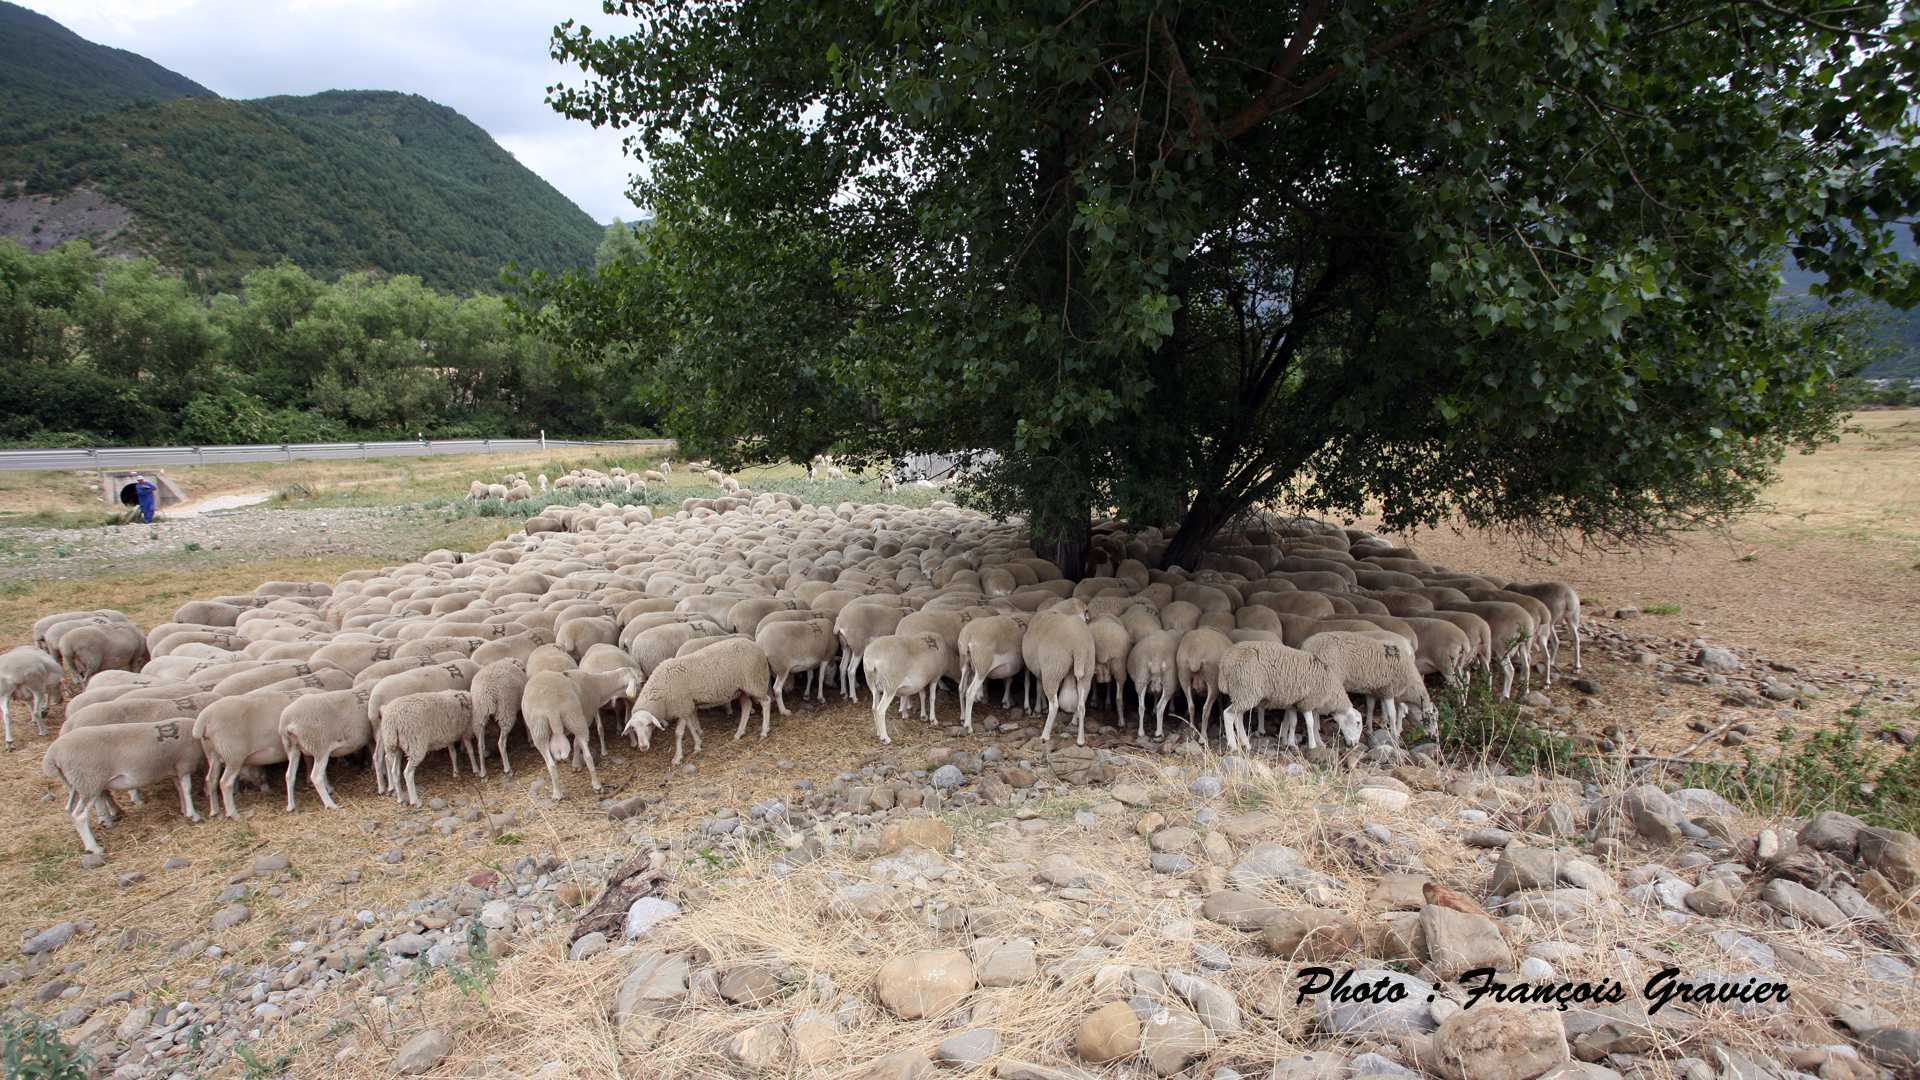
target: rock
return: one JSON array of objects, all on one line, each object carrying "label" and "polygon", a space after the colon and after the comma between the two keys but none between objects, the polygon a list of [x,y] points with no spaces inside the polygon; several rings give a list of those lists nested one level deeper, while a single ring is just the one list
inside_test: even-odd
[{"label": "rock", "polygon": [[1412,800],[1408,793],[1382,787],[1361,787],[1355,793],[1356,800],[1365,805],[1377,808],[1390,813],[1402,812]]},{"label": "rock", "polygon": [[1350,952],[1359,939],[1358,929],[1344,913],[1326,909],[1300,908],[1279,910],[1264,926],[1264,936],[1269,949],[1279,956],[1300,962],[1317,963],[1339,958]]},{"label": "rock", "polygon": [[1525,890],[1553,888],[1559,881],[1560,870],[1567,857],[1554,852],[1531,848],[1510,848],[1503,852],[1495,866],[1489,889],[1489,894],[1499,896]]},{"label": "rock", "polygon": [[1642,837],[1656,844],[1675,844],[1684,838],[1679,822],[1681,813],[1677,805],[1660,789],[1648,784],[1642,784],[1625,792],[1620,798],[1619,807]]},{"label": "rock", "polygon": [[1512,965],[1511,951],[1497,924],[1489,918],[1436,905],[1426,905],[1420,912],[1421,928],[1425,936],[1428,957],[1434,969],[1443,979],[1452,980],[1467,971],[1485,967],[1506,968]]},{"label": "rock", "polygon": [[1269,1075],[1269,1080],[1347,1080],[1356,1075],[1346,1057],[1336,1052],[1324,1051],[1296,1055],[1276,1060]]},{"label": "rock", "polygon": [[1581,858],[1571,858],[1559,865],[1559,881],[1575,888],[1583,889],[1602,899],[1617,896],[1619,889],[1612,877],[1599,867]]},{"label": "rock", "polygon": [[1462,1011],[1440,1026],[1432,1040],[1433,1053],[1441,1072],[1453,1080],[1530,1080],[1571,1058],[1565,1030],[1558,1014],[1551,1008],[1508,1007],[1484,1002],[1478,1008]]},{"label": "rock", "polygon": [[1743,671],[1744,665],[1736,654],[1725,648],[1707,647],[1699,650],[1694,659],[1695,665],[1706,671],[1727,674]]},{"label": "rock", "polygon": [[999,1050],[1000,1040],[996,1032],[990,1028],[975,1028],[950,1037],[937,1046],[934,1057],[941,1064],[969,1069],[982,1067],[988,1064]]},{"label": "rock", "polygon": [[1048,763],[1055,775],[1068,783],[1078,786],[1111,782],[1114,776],[1113,767],[1105,761],[1097,749],[1090,746],[1074,746],[1052,751],[1048,755]]},{"label": "rock", "polygon": [[1727,916],[1734,911],[1737,902],[1732,889],[1724,878],[1709,878],[1684,896],[1687,909],[1702,916],[1715,918]]},{"label": "rock", "polygon": [[625,1030],[632,1021],[658,1004],[679,1001],[687,996],[691,967],[685,955],[655,952],[644,955],[633,963],[616,992],[613,1013],[616,1025]]},{"label": "rock", "polygon": [[1876,1063],[1895,1069],[1910,1069],[1920,1064],[1920,1033],[1908,1028],[1888,1026],[1870,1029],[1856,1036],[1861,1050]]},{"label": "rock", "polygon": [[1201,842],[1201,854],[1214,864],[1224,864],[1232,861],[1235,853],[1231,844],[1223,833],[1211,830],[1203,835]]},{"label": "rock", "polygon": [[730,1003],[752,1008],[758,1008],[774,1000],[780,993],[782,986],[781,980],[765,967],[750,964],[731,967],[722,977],[719,984],[720,995]]},{"label": "rock", "polygon": [[[1621,1080],[1621,1074],[1613,1070],[1597,1064],[1575,1060],[1569,1060],[1553,1067],[1541,1075],[1540,1080]],[[1683,1072],[1683,1080],[1695,1080],[1692,1072]],[[1706,1076],[1701,1080],[1712,1080],[1711,1070],[1706,1070]]]},{"label": "rock", "polygon": [[1189,786],[1190,793],[1201,798],[1209,799],[1218,797],[1223,791],[1223,782],[1220,777],[1211,775],[1203,775],[1195,779]]},{"label": "rock", "polygon": [[76,933],[78,929],[76,922],[66,921],[54,925],[34,936],[20,947],[21,954],[36,955],[55,952],[66,944]]},{"label": "rock", "polygon": [[1170,1076],[1183,1070],[1190,1061],[1205,1054],[1209,1044],[1208,1031],[1199,1019],[1185,1010],[1174,1007],[1161,1007],[1153,1010],[1143,1021],[1140,1039],[1141,1051],[1150,1070],[1157,1076]]},{"label": "rock", "polygon": [[941,876],[947,863],[937,853],[918,847],[909,847],[897,853],[877,859],[870,865],[869,872],[877,880],[906,884],[913,882],[917,878],[931,878]]},{"label": "rock", "polygon": [[1474,831],[1464,836],[1461,841],[1469,847],[1496,849],[1504,848],[1514,840],[1513,834],[1505,830],[1488,828]]},{"label": "rock", "polygon": [[1239,1033],[1243,1027],[1242,1015],[1237,1002],[1231,992],[1205,979],[1177,971],[1167,973],[1167,982],[1189,1005],[1205,1027],[1216,1034],[1227,1035]]},{"label": "rock", "polygon": [[883,965],[873,978],[876,996],[881,1005],[904,1020],[943,1016],[956,1008],[975,987],[975,976],[972,964],[964,953],[953,949],[912,953],[897,957]]},{"label": "rock", "polygon": [[1145,789],[1137,785],[1129,784],[1115,785],[1111,792],[1113,798],[1129,807],[1138,808],[1151,804],[1151,794]]},{"label": "rock", "polygon": [[1761,899],[1783,913],[1812,923],[1823,928],[1829,928],[1846,922],[1846,916],[1831,900],[1798,883],[1785,878],[1776,878],[1768,882],[1762,893]]},{"label": "rock", "polygon": [[1366,909],[1373,911],[1417,911],[1425,905],[1423,887],[1432,878],[1421,874],[1396,874],[1384,874],[1377,882],[1366,901]]},{"label": "rock", "polygon": [[839,905],[851,914],[877,920],[911,910],[911,895],[885,882],[865,882],[843,887],[836,891],[835,897]]},{"label": "rock", "polygon": [[1010,1058],[1002,1058],[995,1066],[994,1076],[999,1080],[1087,1080],[1094,1075],[1077,1070],[1063,1069]]},{"label": "rock", "polygon": [[1184,855],[1173,853],[1156,853],[1150,856],[1150,868],[1157,873],[1173,875],[1184,873],[1195,866],[1193,860]]},{"label": "rock", "polygon": [[1205,918],[1236,929],[1248,930],[1261,929],[1282,910],[1279,906],[1251,893],[1223,890],[1209,895],[1203,904],[1202,913]]},{"label": "rock", "polygon": [[415,1036],[404,1044],[391,1062],[389,1070],[392,1075],[415,1075],[427,1072],[438,1066],[448,1056],[452,1047],[451,1041],[444,1033],[429,1029]]},{"label": "rock", "polygon": [[949,764],[941,766],[932,773],[929,781],[936,789],[947,790],[959,787],[965,782],[965,775],[956,765]]},{"label": "rock", "polygon": [[401,934],[382,944],[381,951],[390,957],[409,956],[416,956],[430,948],[431,942],[421,934],[408,932]]},{"label": "rock", "polygon": [[1655,907],[1678,912],[1688,910],[1684,899],[1693,889],[1683,880],[1672,878],[1664,878],[1631,888],[1626,892],[1627,897]]},{"label": "rock", "polygon": [[805,1064],[819,1064],[835,1056],[839,1047],[839,1027],[829,1015],[815,1010],[804,1010],[797,1015],[792,1024],[789,1037],[795,1059]]},{"label": "rock", "polygon": [[660,897],[642,897],[634,901],[628,909],[623,932],[625,937],[631,940],[641,937],[657,925],[678,915],[681,910],[678,904]]},{"label": "rock", "polygon": [[761,1070],[773,1069],[782,1064],[789,1055],[791,1046],[783,1025],[777,1022],[767,1022],[746,1029],[734,1035],[726,1046],[725,1053],[728,1058],[750,1069]]},{"label": "rock", "polygon": [[1192,830],[1182,827],[1172,827],[1159,832],[1150,837],[1150,846],[1153,851],[1163,853],[1183,853],[1191,851],[1199,844],[1200,836]]},{"label": "rock", "polygon": [[932,1080],[937,1075],[933,1062],[918,1050],[904,1050],[895,1052],[874,1060],[862,1076],[862,1080]]},{"label": "rock", "polygon": [[479,915],[481,922],[487,929],[504,930],[511,928],[515,922],[512,903],[502,900],[491,900],[482,905]]},{"label": "rock", "polygon": [[1102,1064],[1132,1055],[1141,1049],[1143,1026],[1133,1007],[1128,1002],[1118,1001],[1106,1005],[1083,1018],[1076,1033],[1075,1050],[1080,1058],[1094,1064]]},{"label": "rock", "polygon": [[[1375,969],[1358,969],[1344,974],[1348,1000],[1335,1002],[1333,993],[1322,993],[1313,997],[1317,1026],[1320,1031],[1332,1034],[1397,1036],[1430,1031],[1436,1026],[1428,1005],[1435,988],[1423,981],[1397,972]],[[1394,984],[1400,987],[1400,1000],[1388,1002]],[[1286,1001],[1289,1006],[1298,988],[1289,986]],[[1354,1000],[1362,989],[1368,1000]]]},{"label": "rock", "polygon": [[269,875],[290,869],[290,863],[288,859],[282,856],[274,855],[266,855],[256,858],[253,867],[253,874],[258,875]]},{"label": "rock", "polygon": [[1071,856],[1064,854],[1052,854],[1042,859],[1035,872],[1047,883],[1059,888],[1084,888],[1088,883],[1088,871],[1076,863]]},{"label": "rock", "polygon": [[251,909],[245,905],[236,903],[228,906],[214,915],[210,924],[213,932],[223,932],[248,921],[252,914]]},{"label": "rock", "polygon": [[1860,858],[1868,867],[1877,871],[1900,890],[1908,890],[1920,885],[1920,839],[1908,832],[1872,827],[1861,829],[1858,835]]},{"label": "rock", "polygon": [[1824,811],[1814,816],[1798,833],[1797,840],[1800,847],[1833,853],[1852,861],[1858,854],[1860,831],[1870,826],[1861,819],[1835,811]]},{"label": "rock", "polygon": [[1424,931],[1418,914],[1399,912],[1385,913],[1379,922],[1367,926],[1363,932],[1364,949],[1368,956],[1380,960],[1410,960],[1424,963],[1428,954]]},{"label": "rock", "polygon": [[944,852],[951,849],[953,841],[951,829],[935,818],[909,818],[889,823],[881,832],[879,840],[879,854],[891,855],[911,847],[916,847],[935,852]]},{"label": "rock", "polygon": [[1278,843],[1261,843],[1247,850],[1237,864],[1228,871],[1227,882],[1238,888],[1256,888],[1274,883],[1282,883],[1295,885],[1316,884],[1337,888],[1340,883],[1302,866],[1298,852]]}]

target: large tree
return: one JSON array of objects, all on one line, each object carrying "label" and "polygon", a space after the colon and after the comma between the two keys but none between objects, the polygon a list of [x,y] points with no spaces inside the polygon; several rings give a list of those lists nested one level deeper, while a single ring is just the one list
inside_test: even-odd
[{"label": "large tree", "polygon": [[623,33],[560,26],[553,53],[591,76],[551,100],[566,115],[630,131],[635,200],[655,215],[631,261],[528,283],[522,312],[581,353],[617,343],[652,386],[676,434],[729,463],[803,456],[829,448],[877,458],[919,451],[994,450],[973,491],[992,509],[1023,512],[1059,560],[1075,565],[1095,508],[1178,531],[1167,561],[1192,566],[1207,540],[1237,513],[1263,503],[1333,513],[1377,510],[1394,527],[1457,519],[1634,541],[1749,506],[1784,450],[1832,435],[1847,352],[1831,318],[1783,317],[1773,298],[1783,257],[1825,274],[1828,292],[1912,305],[1920,291],[1889,245],[1920,199],[1913,105],[1920,19],[1908,9],[1803,0],[1296,0],[1258,4],[1104,0],[670,0],[607,4]]}]

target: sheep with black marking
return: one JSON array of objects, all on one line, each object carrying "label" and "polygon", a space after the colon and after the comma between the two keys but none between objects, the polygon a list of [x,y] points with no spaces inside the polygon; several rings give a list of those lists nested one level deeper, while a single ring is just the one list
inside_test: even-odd
[{"label": "sheep with black marking", "polygon": [[1349,745],[1358,744],[1362,723],[1360,713],[1352,707],[1339,673],[1308,653],[1274,642],[1251,641],[1232,645],[1222,656],[1219,665],[1221,688],[1229,700],[1223,712],[1223,733],[1228,750],[1251,748],[1244,720],[1249,710],[1279,708],[1288,710],[1286,745],[1295,746],[1295,717],[1305,718],[1308,749],[1318,749],[1318,719],[1324,716],[1334,716],[1342,736]]},{"label": "sheep with black marking", "polygon": [[1339,673],[1347,693],[1364,695],[1368,699],[1367,716],[1371,717],[1377,704],[1397,740],[1403,727],[1403,709],[1411,709],[1417,717],[1431,711],[1432,705],[1415,663],[1414,653],[1399,636],[1383,631],[1373,632],[1391,640],[1381,640],[1368,634],[1336,631],[1317,634],[1306,640],[1301,649]]},{"label": "sheep with black marking", "polygon": [[1095,663],[1096,643],[1088,622],[1088,611],[1083,600],[1063,600],[1033,617],[1022,640],[1022,656],[1025,667],[1034,674],[1038,687],[1048,704],[1048,712],[1041,738],[1050,738],[1055,719],[1062,710],[1071,711],[1077,728],[1076,744],[1085,744],[1085,716]]},{"label": "sheep with black marking", "polygon": [[909,700],[918,699],[923,720],[932,725],[935,717],[938,686],[950,663],[951,654],[944,637],[930,630],[917,633],[887,635],[873,639],[867,646],[862,660],[873,706],[875,734],[883,744],[891,743],[886,724],[886,715],[895,698],[900,698],[903,716]]},{"label": "sheep with black marking", "polygon": [[289,813],[296,811],[297,772],[305,756],[314,759],[309,779],[327,809],[340,809],[328,778],[330,760],[372,747],[373,728],[365,712],[370,689],[359,688],[300,696],[281,713],[279,729],[283,750],[287,757],[286,783]]},{"label": "sheep with black marking", "polygon": [[961,668],[960,690],[962,722],[966,731],[971,732],[974,703],[984,698],[985,683],[989,678],[1003,680],[1002,708],[1011,708],[1011,692],[1015,679],[1019,679],[1023,689],[1023,713],[1031,706],[1031,681],[1027,679],[1022,645],[1029,621],[1027,616],[999,615],[968,622],[961,630],[959,637]]},{"label": "sheep with black marking", "polygon": [[[455,776],[459,776],[458,749],[465,744],[477,770],[478,752],[474,735],[472,694],[465,690],[445,690],[405,695],[387,703],[378,733],[376,752],[384,757],[396,800],[410,806],[422,805],[415,786],[415,771],[421,761],[436,750],[447,749]],[[403,778],[405,791],[400,791]]]},{"label": "sheep with black marking", "polygon": [[154,724],[95,727],[64,734],[54,740],[43,757],[43,773],[65,785],[69,793],[66,809],[87,852],[105,854],[90,828],[89,817],[98,810],[103,827],[112,828],[112,791],[130,791],[171,779],[180,793],[183,813],[192,821],[202,820],[192,801],[192,779],[205,758],[200,742],[191,735],[191,720],[173,719]]},{"label": "sheep with black marking", "polygon": [[473,707],[472,724],[481,755],[479,765],[481,776],[485,776],[485,738],[487,725],[491,722],[499,725],[498,747],[504,774],[511,776],[512,770],[507,754],[508,739],[520,720],[521,704],[529,676],[523,663],[513,659],[501,659],[481,668],[471,682]]},{"label": "sheep with black marking", "polygon": [[749,638],[728,638],[693,656],[664,660],[648,676],[634,704],[627,730],[641,734],[644,747],[649,728],[665,729],[667,720],[676,722],[674,765],[683,761],[683,736],[691,728],[696,754],[703,748],[697,712],[701,708],[728,706],[740,700],[742,707],[739,737],[743,735],[754,703],[759,703],[763,718],[763,733],[770,730],[771,702],[771,670],[764,652]]}]

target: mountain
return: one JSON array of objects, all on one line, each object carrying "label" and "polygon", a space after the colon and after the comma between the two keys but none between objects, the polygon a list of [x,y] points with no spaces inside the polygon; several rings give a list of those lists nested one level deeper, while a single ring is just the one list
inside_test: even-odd
[{"label": "mountain", "polygon": [[113,111],[135,102],[214,96],[211,90],[136,53],[91,43],[48,17],[0,0],[0,141],[12,141],[44,132],[50,127],[72,117]]},{"label": "mountain", "polygon": [[[1884,318],[1879,334],[1892,351],[1888,357],[1866,368],[1861,374],[1864,379],[1899,378],[1920,379],[1920,307],[1902,311],[1885,305],[1877,305]],[[1790,265],[1782,271],[1783,295],[1809,301],[1808,288],[1824,279],[1824,275],[1800,269]],[[1904,239],[1896,240],[1895,249],[1905,261],[1920,260],[1920,248],[1910,231]]]},{"label": "mountain", "polygon": [[80,188],[103,195],[131,215],[130,244],[177,268],[194,270],[206,287],[229,287],[248,271],[286,259],[321,277],[367,268],[415,276],[443,291],[498,290],[498,273],[506,263],[551,270],[590,265],[603,229],[459,113],[412,95],[368,91],[250,102],[190,96],[70,122],[54,132],[0,149],[0,181],[17,181],[26,196],[61,196]]}]

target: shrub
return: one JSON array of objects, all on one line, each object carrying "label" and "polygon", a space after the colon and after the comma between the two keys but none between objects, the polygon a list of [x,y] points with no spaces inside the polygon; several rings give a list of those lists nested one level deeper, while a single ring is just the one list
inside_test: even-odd
[{"label": "shrub", "polygon": [[21,1080],[88,1080],[90,1073],[88,1054],[64,1043],[51,1024],[27,1014],[17,1013],[0,1021],[0,1075]]}]

